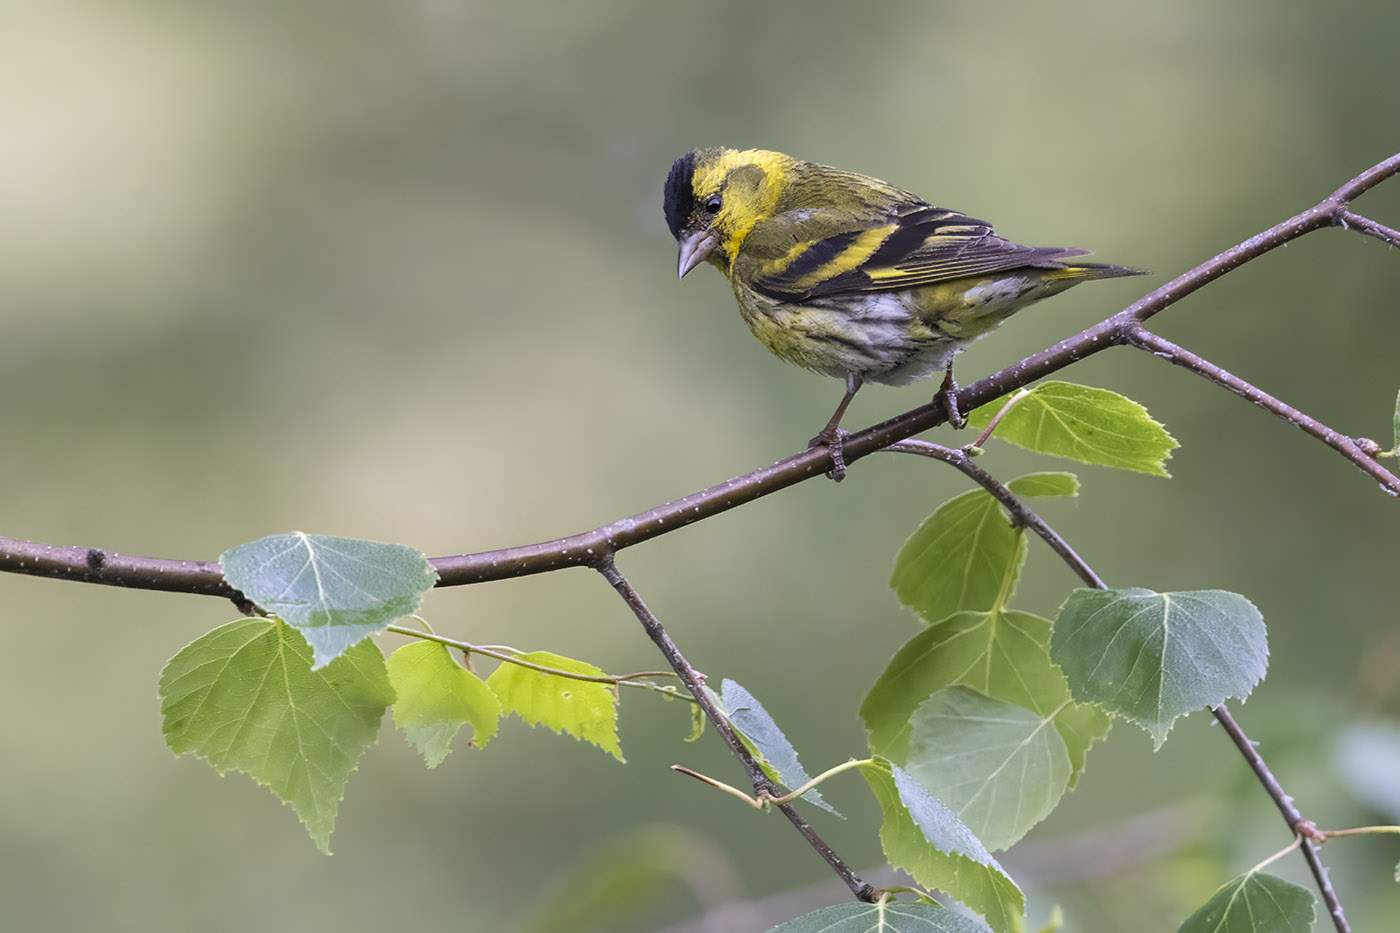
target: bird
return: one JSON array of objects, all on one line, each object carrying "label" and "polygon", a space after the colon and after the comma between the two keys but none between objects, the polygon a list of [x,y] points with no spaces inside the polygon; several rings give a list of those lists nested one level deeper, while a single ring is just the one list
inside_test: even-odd
[{"label": "bird", "polygon": [[826,445],[833,465],[828,475],[839,481],[846,473],[840,422],[857,391],[867,382],[900,386],[944,372],[939,393],[952,425],[966,424],[957,408],[952,357],[1024,307],[1086,281],[1149,274],[1141,269],[1076,261],[1088,249],[1023,246],[996,235],[991,224],[929,202],[881,180],[767,150],[714,147],[693,149],[674,161],[664,185],[664,215],[678,246],[678,277],[682,278],[705,261],[719,269],[730,282],[742,317],[753,334],[776,356],[800,367],[845,381],[845,394],[828,423],[808,446]]}]

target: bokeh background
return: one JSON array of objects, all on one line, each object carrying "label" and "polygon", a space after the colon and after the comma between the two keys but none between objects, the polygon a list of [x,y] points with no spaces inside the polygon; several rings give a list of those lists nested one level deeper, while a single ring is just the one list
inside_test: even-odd
[{"label": "bokeh background", "polygon": [[[396,541],[444,555],[558,537],[634,513],[793,453],[825,422],[841,386],[778,363],[745,331],[722,277],[705,270],[679,284],[659,198],[670,160],[694,145],[766,146],[889,179],[1031,243],[1095,247],[1101,260],[1156,269],[1158,278],[1097,284],[1036,308],[961,357],[967,381],[1091,324],[1178,272],[1308,205],[1398,147],[1393,4],[937,3],[368,2],[207,4],[53,0],[0,6],[0,527],[13,537],[208,560],[230,545],[292,529]],[[0,924],[11,930],[513,929],[572,883],[622,902],[597,930],[754,930],[844,895],[779,816],[758,816],[665,769],[674,761],[735,780],[740,774],[713,736],[686,745],[687,709],[642,693],[622,697],[623,766],[591,747],[509,720],[487,751],[463,747],[432,773],[388,726],[350,781],[329,858],[319,855],[290,811],[250,781],[168,753],[159,731],[156,676],[171,653],[235,613],[220,601],[0,577]],[[1329,826],[1400,820],[1396,503],[1330,451],[1235,398],[1152,358],[1117,349],[1068,373],[1139,399],[1182,441],[1168,481],[1083,467],[1083,495],[1045,513],[1114,585],[1234,589],[1255,600],[1271,626],[1271,676],[1236,712],[1307,813]],[[864,752],[856,705],[887,659],[917,628],[886,588],[892,554],[924,515],[966,486],[955,472],[911,458],[873,457],[840,485],[814,481],[624,553],[620,562],[699,668],[752,689],[817,770]],[[1059,903],[1075,931],[1170,931],[1219,884],[1287,843],[1282,823],[1226,738],[1196,714],[1154,755],[1146,734],[1120,723],[1058,812],[1009,855],[1040,921]],[[1256,262],[1156,319],[1157,329],[1344,431],[1389,443],[1400,337],[1400,253],[1356,235],[1326,230]],[[656,666],[651,646],[601,579],[580,571],[431,593],[424,610],[439,632],[571,655],[619,672]],[[1394,929],[1396,842],[1366,838],[1325,850],[1356,930]],[[823,791],[851,818],[817,827],[861,871],[881,865],[873,804],[858,777]],[[1035,544],[1017,605],[1050,615],[1075,581]],[[846,422],[860,427],[926,401],[927,387],[864,391]],[[983,462],[1002,476],[1059,466],[998,446]],[[1357,205],[1392,225],[1400,222],[1400,181]],[[579,881],[599,861],[642,874]],[[1301,882],[1296,857],[1277,869]]]}]

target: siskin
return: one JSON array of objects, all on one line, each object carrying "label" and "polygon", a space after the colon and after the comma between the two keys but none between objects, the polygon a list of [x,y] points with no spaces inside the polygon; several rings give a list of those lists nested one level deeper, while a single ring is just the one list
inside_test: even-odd
[{"label": "siskin", "polygon": [[835,480],[845,475],[839,424],[850,401],[865,381],[901,386],[945,371],[941,394],[951,423],[960,424],[952,372],[952,356],[1023,307],[1088,280],[1147,274],[1120,266],[1065,261],[1089,252],[1083,249],[1028,247],[998,237],[986,222],[940,207],[880,180],[797,159],[774,151],[710,148],[691,151],[675,161],[664,186],[664,208],[668,226],[679,243],[678,270],[681,277],[706,260],[729,278],[742,316],[754,335],[775,355],[803,368],[845,380],[846,393],[827,425],[810,443],[830,448]]}]

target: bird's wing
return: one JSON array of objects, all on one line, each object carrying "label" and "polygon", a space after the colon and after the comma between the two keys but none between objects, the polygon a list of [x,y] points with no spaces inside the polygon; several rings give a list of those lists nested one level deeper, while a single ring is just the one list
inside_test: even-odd
[{"label": "bird's wing", "polygon": [[831,232],[836,222],[823,211],[790,211],[763,222],[750,236],[768,247],[748,264],[746,279],[755,290],[781,301],[799,301],[831,294],[901,290],[969,276],[979,276],[1022,267],[1058,268],[1062,259],[1085,254],[1086,250],[1021,246],[996,235],[987,223],[953,211],[914,203],[895,213],[861,223],[845,223],[847,229]]}]

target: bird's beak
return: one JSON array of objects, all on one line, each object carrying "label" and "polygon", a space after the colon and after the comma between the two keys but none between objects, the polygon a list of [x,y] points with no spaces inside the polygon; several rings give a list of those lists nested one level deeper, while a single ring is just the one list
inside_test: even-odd
[{"label": "bird's beak", "polygon": [[678,253],[678,274],[681,279],[709,256],[718,245],[718,238],[714,231],[707,230],[699,230],[688,234],[680,239]]}]

